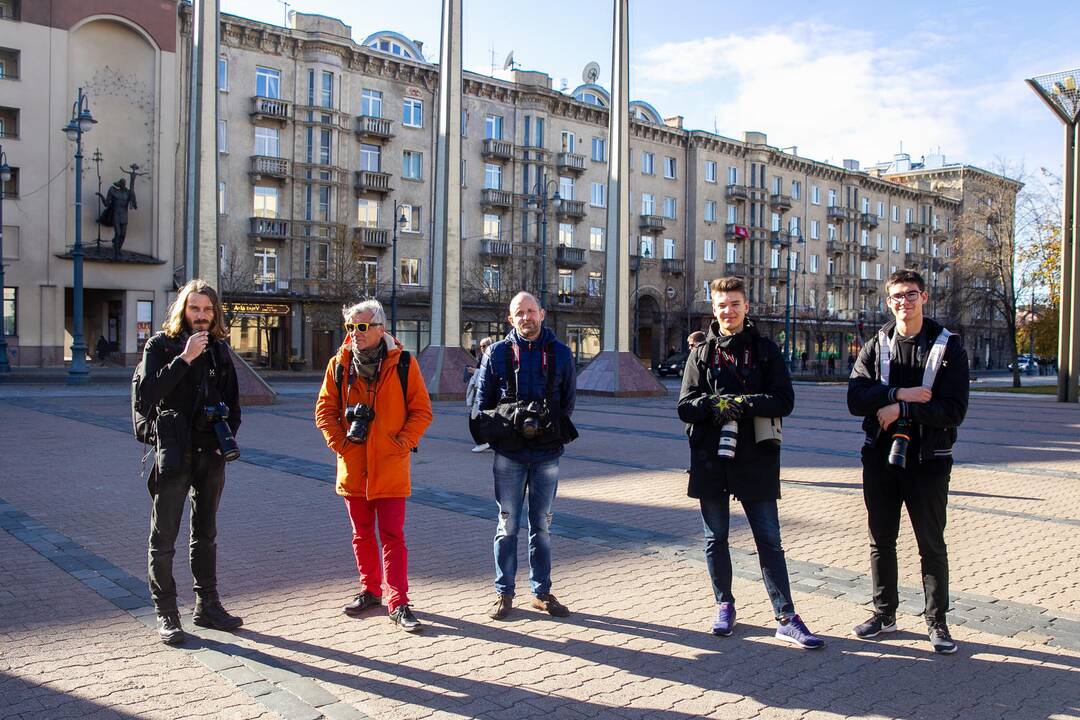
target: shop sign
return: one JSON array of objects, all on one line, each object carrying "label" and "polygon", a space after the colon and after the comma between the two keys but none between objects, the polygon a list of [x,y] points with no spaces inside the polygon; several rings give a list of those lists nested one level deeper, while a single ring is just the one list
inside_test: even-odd
[{"label": "shop sign", "polygon": [[225,313],[240,315],[288,315],[290,311],[288,304],[274,303],[223,303],[222,308]]}]

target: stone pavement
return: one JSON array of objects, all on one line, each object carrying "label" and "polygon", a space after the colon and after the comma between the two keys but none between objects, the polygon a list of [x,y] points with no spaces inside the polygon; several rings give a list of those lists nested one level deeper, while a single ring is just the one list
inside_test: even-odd
[{"label": "stone pavement", "polygon": [[[220,519],[219,574],[228,607],[246,618],[245,628],[235,635],[199,630],[182,650],[157,642],[146,589],[145,548],[149,502],[140,474],[140,448],[130,436],[126,387],[53,392],[0,388],[0,718],[100,717],[105,718],[643,718],[1080,718],[1080,554],[1075,549],[1080,513],[1080,411],[1043,396],[974,395],[957,450],[949,510],[954,635],[961,644],[957,656],[934,656],[923,634],[917,554],[906,520],[901,543],[903,598],[900,632],[881,642],[859,642],[847,633],[868,614],[867,546],[859,476],[859,422],[846,414],[843,387],[797,386],[796,414],[786,423],[781,517],[797,608],[829,645],[811,653],[777,642],[747,525],[736,510],[731,535],[741,622],[732,638],[715,638],[705,633],[712,610],[695,505],[685,497],[687,447],[671,398],[628,401],[581,399],[575,417],[583,437],[567,449],[554,519],[554,592],[575,612],[558,621],[524,607],[502,623],[490,621],[494,516],[490,454],[470,454],[463,405],[443,402],[414,462],[414,492],[407,521],[413,606],[427,627],[420,637],[402,634],[380,613],[349,620],[339,610],[357,590],[346,513],[332,489],[333,459],[312,423],[315,386],[289,383],[276,406],[249,409],[239,436],[244,458],[230,466]],[[181,561],[175,569],[182,600],[191,609],[190,576]]]}]

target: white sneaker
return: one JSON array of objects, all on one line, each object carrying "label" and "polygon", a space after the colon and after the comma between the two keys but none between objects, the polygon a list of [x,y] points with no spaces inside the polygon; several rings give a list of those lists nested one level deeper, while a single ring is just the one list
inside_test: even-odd
[{"label": "white sneaker", "polygon": [[490,446],[486,443],[474,446],[471,450],[471,452],[476,453],[480,453],[488,450]]}]

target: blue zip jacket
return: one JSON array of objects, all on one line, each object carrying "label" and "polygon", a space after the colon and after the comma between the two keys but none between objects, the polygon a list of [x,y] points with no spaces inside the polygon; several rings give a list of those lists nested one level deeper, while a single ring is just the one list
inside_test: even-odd
[{"label": "blue zip jacket", "polygon": [[[480,410],[491,410],[509,395],[506,375],[509,355],[513,368],[513,344],[518,346],[520,356],[517,395],[519,401],[540,400],[544,398],[546,382],[543,366],[543,348],[549,344],[553,346],[554,362],[553,393],[558,400],[562,416],[570,417],[575,406],[576,371],[570,348],[558,341],[552,329],[543,327],[538,338],[532,341],[524,339],[513,328],[502,341],[493,344],[480,365],[477,392]],[[538,450],[527,447],[519,451],[509,452],[494,448],[495,452],[519,463],[536,463],[558,458],[563,452],[563,445],[555,449]]]}]

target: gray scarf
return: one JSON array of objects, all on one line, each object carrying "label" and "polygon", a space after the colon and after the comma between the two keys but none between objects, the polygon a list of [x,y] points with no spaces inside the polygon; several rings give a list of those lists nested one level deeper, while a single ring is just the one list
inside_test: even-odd
[{"label": "gray scarf", "polygon": [[375,379],[382,359],[385,357],[387,348],[385,342],[380,341],[376,346],[367,350],[359,350],[353,349],[352,360],[353,372],[359,377],[370,383]]}]

